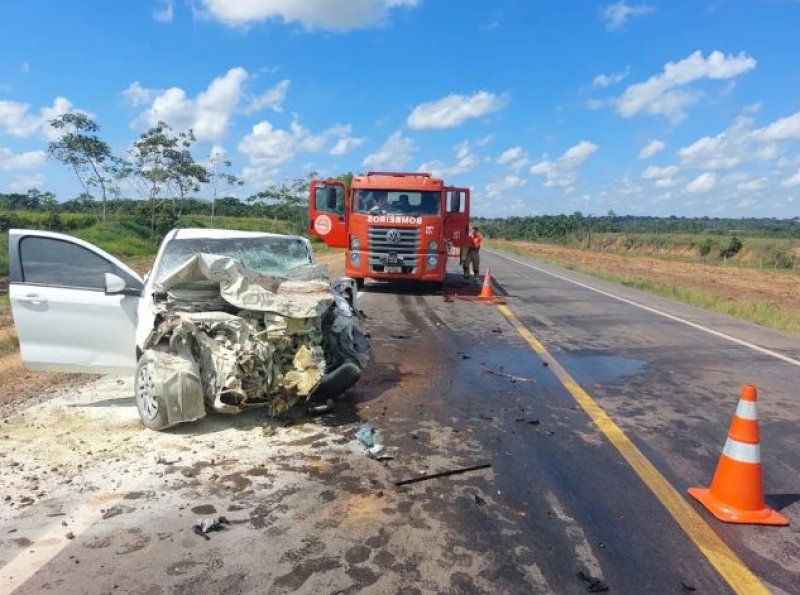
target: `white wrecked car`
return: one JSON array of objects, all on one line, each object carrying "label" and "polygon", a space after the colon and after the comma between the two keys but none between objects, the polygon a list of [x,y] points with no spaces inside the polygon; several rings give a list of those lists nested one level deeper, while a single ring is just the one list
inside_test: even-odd
[{"label": "white wrecked car", "polygon": [[355,280],[342,277],[332,284],[327,281],[327,267],[315,264],[310,242],[303,237],[227,230],[184,229],[169,231],[160,247],[152,269],[144,280],[118,259],[89,243],[67,235],[41,231],[17,230],[9,231],[9,294],[23,362],[36,370],[135,375],[136,404],[146,427],[158,430],[203,417],[209,409],[233,414],[248,406],[266,406],[273,416],[311,398],[328,398],[345,390],[357,381],[368,358],[369,341],[357,329]]}]

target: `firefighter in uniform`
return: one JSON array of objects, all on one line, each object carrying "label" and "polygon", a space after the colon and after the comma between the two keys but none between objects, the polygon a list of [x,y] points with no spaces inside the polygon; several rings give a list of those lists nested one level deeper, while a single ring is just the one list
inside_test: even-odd
[{"label": "firefighter in uniform", "polygon": [[479,276],[480,260],[480,247],[483,238],[476,227],[471,227],[467,239],[467,243],[465,252],[462,256],[462,264],[465,279],[469,278],[470,264],[476,280]]}]

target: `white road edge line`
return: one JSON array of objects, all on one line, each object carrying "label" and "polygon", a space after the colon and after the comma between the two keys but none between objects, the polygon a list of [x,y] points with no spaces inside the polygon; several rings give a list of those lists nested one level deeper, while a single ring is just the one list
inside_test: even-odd
[{"label": "white road edge line", "polygon": [[492,250],[486,250],[490,254],[501,257],[526,267],[584,288],[619,301],[688,326],[725,340],[775,358],[790,364],[800,367],[800,361],[780,353],[751,343],[746,341],[665,312],[591,286],[565,276],[560,275]]}]

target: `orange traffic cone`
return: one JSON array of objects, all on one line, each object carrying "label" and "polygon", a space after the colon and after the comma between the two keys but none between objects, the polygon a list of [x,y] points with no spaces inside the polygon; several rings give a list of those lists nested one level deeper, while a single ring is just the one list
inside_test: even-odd
[{"label": "orange traffic cone", "polygon": [[493,292],[492,279],[490,269],[488,269],[486,274],[484,280],[481,291],[478,297],[482,299],[491,299],[495,297]]},{"label": "orange traffic cone", "polygon": [[789,525],[788,519],[769,507],[764,503],[762,470],[760,458],[759,431],[757,416],[757,387],[751,384],[743,386],[741,395],[720,460],[709,489],[699,488],[689,488],[688,492],[720,520],[732,523],[774,525]]}]

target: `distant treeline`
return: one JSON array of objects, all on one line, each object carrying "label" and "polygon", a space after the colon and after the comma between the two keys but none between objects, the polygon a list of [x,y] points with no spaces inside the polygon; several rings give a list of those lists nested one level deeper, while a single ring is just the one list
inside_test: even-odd
[{"label": "distant treeline", "polygon": [[763,218],[739,218],[681,217],[621,216],[611,212],[604,216],[587,216],[575,211],[573,214],[499,218],[474,218],[473,222],[480,227],[483,234],[489,237],[513,240],[540,240],[550,242],[572,241],[576,235],[583,236],[595,233],[666,234],[700,234],[784,238],[800,238],[800,217],[789,219]]}]

